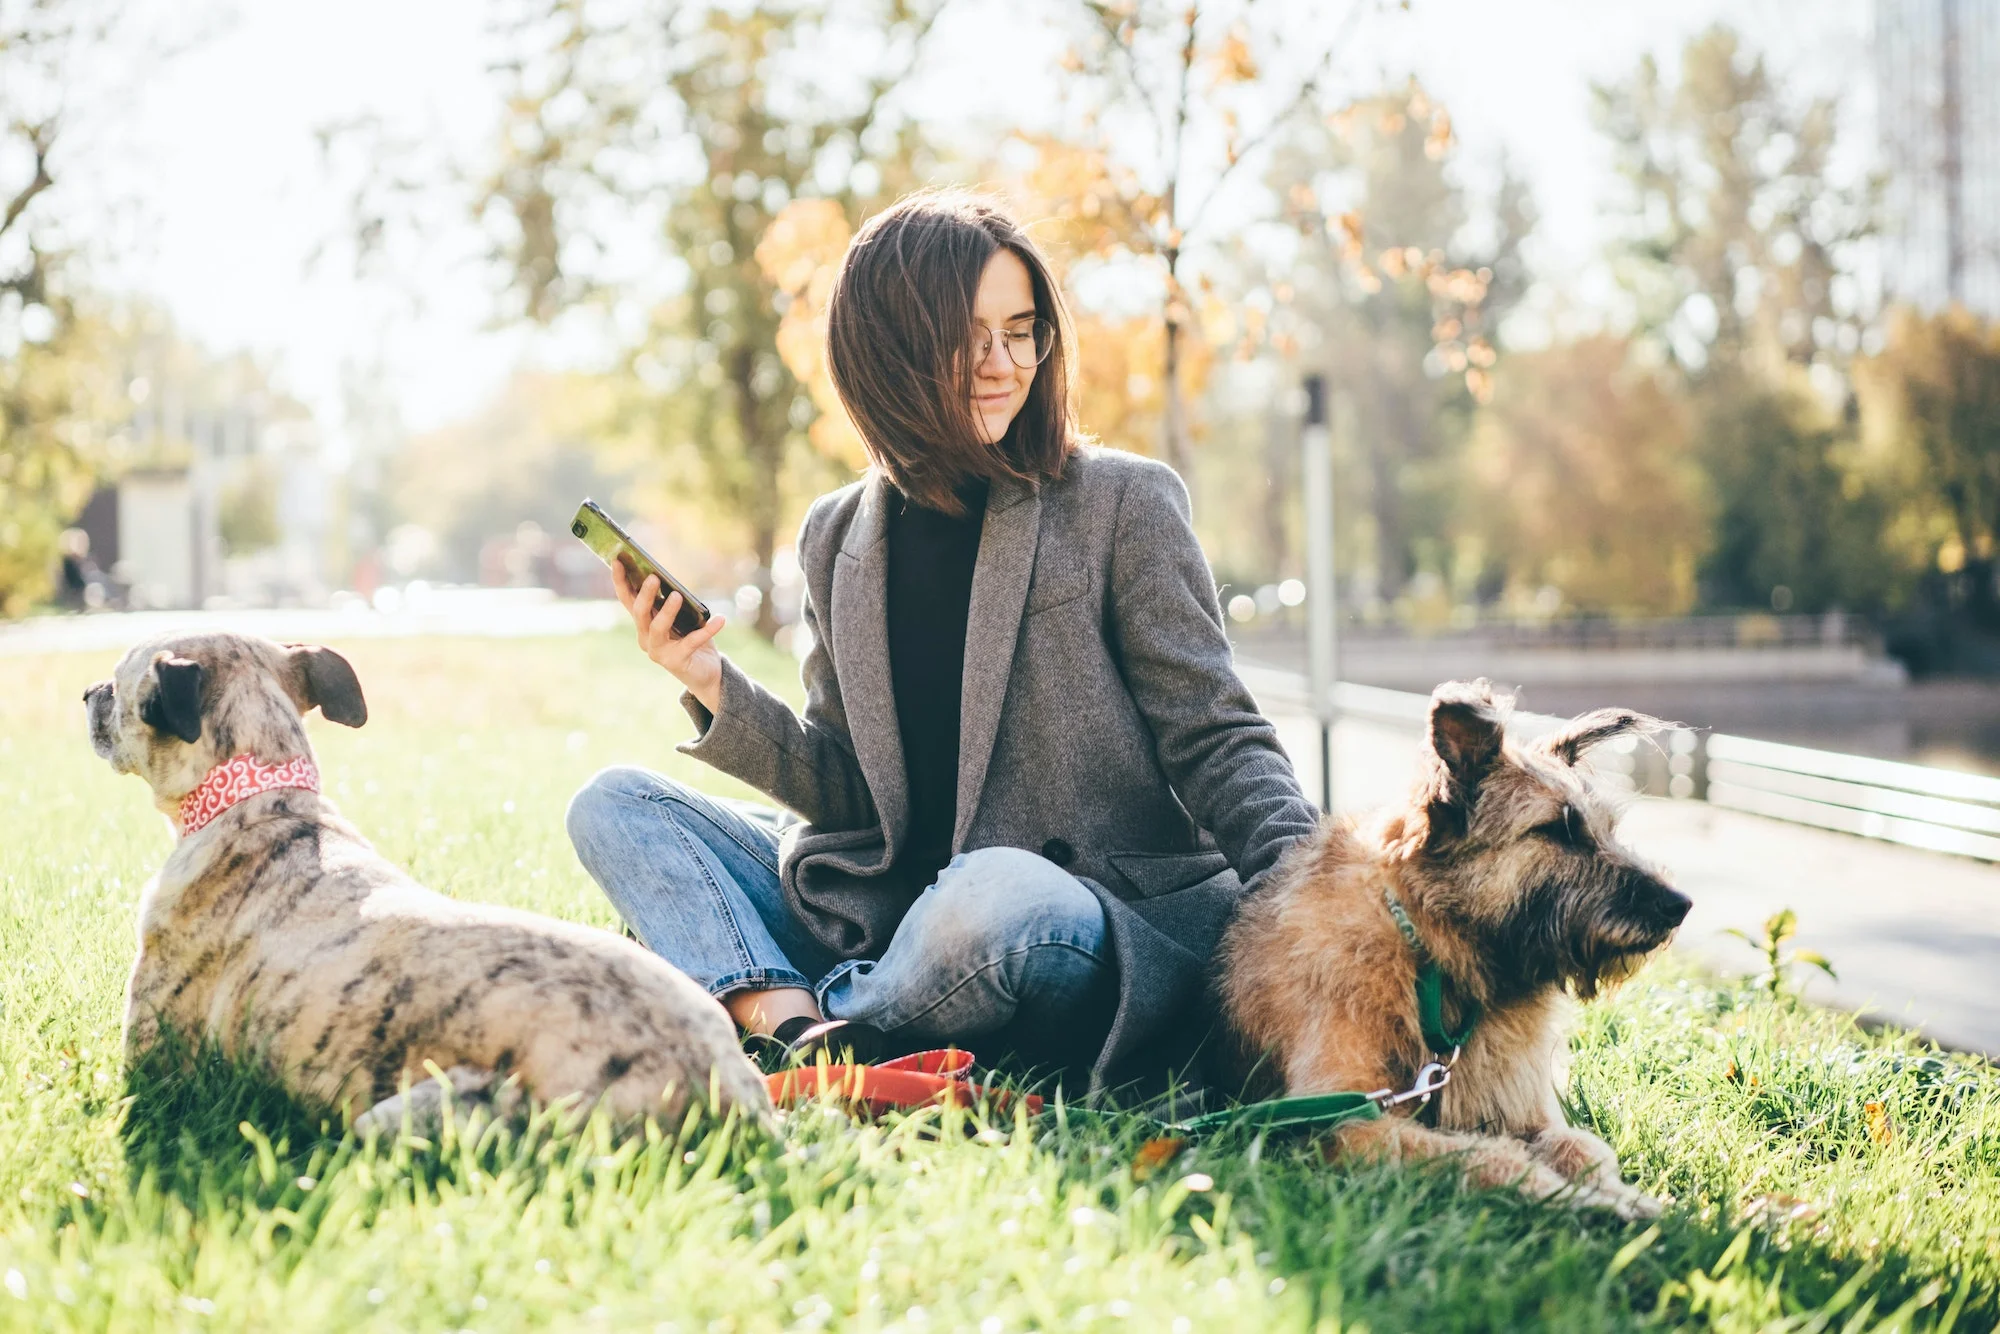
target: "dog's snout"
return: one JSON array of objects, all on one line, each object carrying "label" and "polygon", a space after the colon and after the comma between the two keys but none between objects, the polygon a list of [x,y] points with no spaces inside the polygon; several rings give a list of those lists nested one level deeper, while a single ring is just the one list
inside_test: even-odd
[{"label": "dog's snout", "polygon": [[108,680],[94,683],[84,691],[85,720],[93,751],[102,759],[112,760],[116,748],[113,723],[114,705],[114,683]]},{"label": "dog's snout", "polygon": [[1650,884],[1650,891],[1645,897],[1648,914],[1662,932],[1669,932],[1678,928],[1691,910],[1692,901],[1689,897],[1662,883],[1655,881]]},{"label": "dog's snout", "polygon": [[1646,934],[1663,937],[1678,928],[1692,907],[1692,900],[1650,874],[1634,869],[1627,874],[1616,902],[1615,912],[1626,921]]}]

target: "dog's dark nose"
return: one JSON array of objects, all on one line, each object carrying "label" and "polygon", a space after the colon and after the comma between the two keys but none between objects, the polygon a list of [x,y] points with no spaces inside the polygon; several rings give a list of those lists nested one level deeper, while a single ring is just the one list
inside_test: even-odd
[{"label": "dog's dark nose", "polygon": [[1691,899],[1646,872],[1633,867],[1624,878],[1614,911],[1633,927],[1648,935],[1656,934],[1662,939],[1680,926],[1692,907]]},{"label": "dog's dark nose", "polygon": [[90,703],[97,694],[111,689],[111,683],[107,681],[94,683],[86,688],[83,694],[83,700],[86,704]]}]

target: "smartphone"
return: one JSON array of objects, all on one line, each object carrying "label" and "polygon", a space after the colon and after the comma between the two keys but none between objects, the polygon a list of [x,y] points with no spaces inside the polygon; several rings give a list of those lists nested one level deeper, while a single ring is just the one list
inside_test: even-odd
[{"label": "smartphone", "polygon": [[622,558],[627,585],[636,593],[648,574],[658,577],[661,592],[654,609],[657,613],[670,592],[678,591],[684,600],[672,626],[676,634],[684,636],[706,624],[711,615],[707,606],[654,559],[591,499],[582,502],[571,524],[571,532],[609,566],[618,569]]}]

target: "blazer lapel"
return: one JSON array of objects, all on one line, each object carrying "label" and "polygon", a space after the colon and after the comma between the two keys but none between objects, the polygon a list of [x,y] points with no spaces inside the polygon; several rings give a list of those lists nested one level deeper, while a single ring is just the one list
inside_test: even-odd
[{"label": "blazer lapel", "polygon": [[887,624],[887,582],[886,507],[891,501],[887,479],[878,471],[871,474],[855,517],[848,528],[834,572],[831,610],[832,648],[840,682],[841,698],[856,756],[874,800],[889,853],[893,856],[907,833],[908,809],[907,781],[893,690]]},{"label": "blazer lapel", "polygon": [[960,745],[953,848],[962,848],[978,805],[999,726],[1037,546],[1041,505],[1038,487],[1009,477],[992,482],[972,583],[961,700]]}]

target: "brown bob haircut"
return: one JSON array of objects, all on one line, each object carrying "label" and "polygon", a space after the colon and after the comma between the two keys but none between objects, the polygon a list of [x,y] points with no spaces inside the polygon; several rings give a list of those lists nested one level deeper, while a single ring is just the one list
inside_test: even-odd
[{"label": "brown bob haircut", "polygon": [[[958,190],[913,193],[867,221],[848,246],[827,309],[831,380],[874,462],[910,501],[954,515],[964,511],[955,489],[972,478],[1057,479],[1075,443],[1068,360],[1074,336],[1069,314],[1045,258],[1024,231],[994,200]],[[974,367],[971,355],[977,290],[986,262],[1002,248],[1013,251],[1030,273],[1037,314],[1051,325],[1054,339],[1019,412],[997,445],[982,440],[972,406]]]}]

